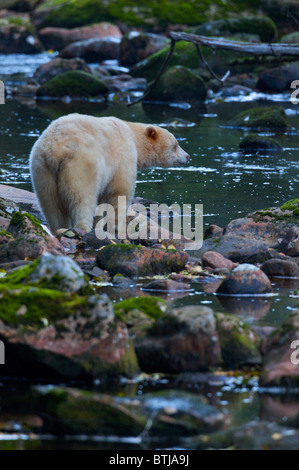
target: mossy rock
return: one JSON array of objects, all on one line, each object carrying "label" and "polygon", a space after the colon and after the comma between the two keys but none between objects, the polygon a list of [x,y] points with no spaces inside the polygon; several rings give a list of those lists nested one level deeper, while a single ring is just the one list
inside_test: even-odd
[{"label": "mossy rock", "polygon": [[260,344],[260,339],[256,334],[249,326],[236,316],[227,314],[217,313],[215,316],[217,324],[217,330],[219,335],[223,364],[226,369],[235,369],[244,366],[261,364],[261,356],[259,348]]},{"label": "mossy rock", "polygon": [[84,297],[74,294],[62,293],[57,290],[45,289],[36,287],[17,285],[13,287],[0,284],[1,303],[0,318],[5,324],[15,326],[23,325],[31,328],[40,329],[50,324],[67,317],[78,313],[87,315],[91,306],[88,300]]},{"label": "mossy rock", "polygon": [[159,101],[180,101],[184,100],[189,101],[204,101],[207,95],[207,88],[202,78],[195,72],[183,66],[174,66],[166,71],[161,77],[158,83],[151,92],[147,98],[148,100]]},{"label": "mossy rock", "polygon": [[[202,63],[195,45],[184,41],[176,43],[175,48],[167,65],[166,70],[177,65],[181,65],[191,69],[198,69],[203,70],[206,75],[206,68]],[[132,76],[145,78],[150,81],[155,78],[169,52],[170,47],[166,47],[155,53],[133,66],[130,71]],[[219,50],[215,53],[211,48],[206,47],[202,47],[202,51],[205,57],[214,71],[220,74],[227,72],[228,67],[239,58],[243,59],[245,54],[236,54],[236,52],[227,50]]]},{"label": "mossy rock", "polygon": [[30,21],[25,18],[24,17],[11,15],[3,18],[0,18],[0,29],[2,26],[11,25],[16,25],[17,27],[22,26],[24,26],[28,32],[29,33],[34,35],[35,29],[33,26],[30,22]]},{"label": "mossy rock", "polygon": [[222,36],[247,35],[257,35],[262,42],[272,42],[277,36],[277,29],[275,24],[269,17],[261,16],[247,16],[249,17],[233,18],[225,20],[219,20],[205,23],[197,27],[187,30],[195,34],[215,37]]},{"label": "mossy rock", "polygon": [[[137,77],[143,77],[149,80],[153,80],[156,76],[158,71],[161,67],[171,47],[164,48],[135,65],[131,70],[132,76]],[[168,68],[173,66],[180,65],[190,68],[197,68],[200,64],[200,59],[196,47],[192,44],[185,42],[180,42],[176,44],[176,45],[173,53],[168,63]]]},{"label": "mossy rock", "polygon": [[275,152],[280,151],[284,148],[276,140],[268,137],[261,136],[254,134],[249,134],[244,137],[241,141],[239,145],[240,150],[245,154],[262,153],[262,154],[270,152]]},{"label": "mossy rock", "polygon": [[229,126],[235,127],[251,129],[264,130],[270,129],[274,131],[285,132],[290,126],[289,121],[283,108],[278,106],[270,106],[268,107],[256,107],[240,113],[229,122]]},{"label": "mossy rock", "polygon": [[4,198],[0,198],[0,216],[5,218],[10,219],[11,218],[13,213],[16,212],[20,212],[20,208],[17,205],[17,204],[12,201],[8,200]]},{"label": "mossy rock", "polygon": [[77,292],[86,295],[94,293],[93,289],[88,282],[88,276],[84,274],[80,267],[70,258],[65,256],[55,256],[45,252],[41,257],[37,259],[30,264],[13,270],[4,277],[0,278],[0,287],[14,288],[21,285],[26,285],[48,289],[58,290],[64,292]]},{"label": "mossy rock", "polygon": [[211,20],[226,17],[231,12],[241,12],[247,7],[252,8],[254,3],[259,4],[256,0],[250,2],[246,0],[240,1],[233,0],[228,3],[221,0],[203,0],[200,2],[194,1],[178,0],[174,2],[170,0],[165,0],[161,1],[157,0],[108,0],[104,2],[99,2],[99,0],[70,0],[66,3],[65,0],[46,0],[40,4],[34,13],[34,18],[35,22],[39,22],[40,27],[48,26],[65,27],[70,28],[90,24],[101,21],[119,21],[130,26],[146,26],[148,30],[152,29],[156,26],[165,26],[168,24],[181,24],[196,25]]},{"label": "mossy rock", "polygon": [[147,416],[141,412],[140,407],[134,410],[134,406],[129,407],[128,404],[122,404],[121,400],[115,398],[111,396],[77,389],[59,387],[55,387],[51,389],[44,387],[37,387],[33,398],[34,408],[45,416],[45,426],[48,432],[52,432],[59,435],[64,434],[75,434],[126,435],[136,436],[141,433],[145,426],[147,421]]},{"label": "mossy rock", "polygon": [[285,35],[281,37],[280,42],[280,43],[293,44],[298,44],[299,42],[299,32],[297,31]]},{"label": "mossy rock", "polygon": [[65,96],[76,97],[94,97],[94,96],[107,94],[108,89],[102,81],[92,75],[82,71],[74,70],[60,74],[43,84],[37,91],[37,97],[40,98],[48,97],[57,98]]},{"label": "mossy rock", "polygon": [[293,211],[293,215],[295,216],[299,216],[299,199],[293,199],[285,203],[281,206],[281,210]]},{"label": "mossy rock", "polygon": [[[116,315],[126,323],[132,323],[132,315],[128,315],[133,311],[137,311],[143,313],[147,317],[152,320],[156,320],[161,317],[164,313],[167,307],[166,302],[158,297],[152,296],[146,296],[142,297],[137,297],[126,299],[116,304],[114,308]],[[137,323],[140,320],[136,316]]]}]

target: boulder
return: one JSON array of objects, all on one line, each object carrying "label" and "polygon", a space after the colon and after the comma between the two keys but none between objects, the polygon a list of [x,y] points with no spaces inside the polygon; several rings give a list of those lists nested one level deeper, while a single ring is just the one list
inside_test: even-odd
[{"label": "boulder", "polygon": [[178,272],[182,270],[188,261],[188,254],[178,251],[158,249],[152,249],[140,246],[118,243],[120,244],[111,244],[102,248],[99,252],[96,259],[97,266],[108,271],[110,274],[114,275],[119,273],[132,278],[143,276],[149,276],[159,274],[167,274],[173,272]]},{"label": "boulder", "polygon": [[124,323],[115,319],[112,304],[106,295],[99,295],[83,296],[72,293],[64,293],[57,290],[36,287],[32,284],[9,286],[0,284],[1,298],[0,327],[0,336],[5,345],[7,361],[3,369],[4,375],[34,377],[62,377],[66,379],[89,379],[115,377],[122,375],[133,376],[138,370],[135,352]]},{"label": "boulder", "polygon": [[13,54],[17,53],[30,54],[35,54],[43,51],[43,47],[42,45],[36,36],[33,28],[28,22],[20,20],[18,17],[8,17],[0,19],[0,54]]},{"label": "boulder", "polygon": [[156,85],[147,97],[147,100],[154,101],[204,101],[207,95],[207,91],[206,86],[202,78],[195,72],[183,66],[175,66],[168,69],[161,77]]},{"label": "boulder", "polygon": [[289,260],[275,259],[276,258],[265,261],[262,265],[261,270],[269,277],[285,277],[294,278],[299,277],[299,265],[296,263]]},{"label": "boulder", "polygon": [[227,369],[234,369],[250,365],[261,365],[261,357],[259,349],[260,339],[246,323],[232,315],[214,313],[210,308],[201,306],[186,306],[182,308],[177,308],[165,313],[161,313],[153,322],[144,326],[142,331],[136,326],[134,330],[134,343],[140,366],[145,372],[155,372],[174,373],[207,371],[221,366]]},{"label": "boulder", "polygon": [[204,268],[209,267],[213,269],[226,268],[231,271],[235,266],[236,268],[236,264],[219,253],[212,251],[208,251],[204,253],[204,254],[201,261],[203,269]]},{"label": "boulder", "polygon": [[279,92],[288,91],[291,89],[290,85],[294,80],[298,80],[299,72],[299,63],[295,63],[278,67],[262,72],[258,80],[257,84],[257,88],[262,91],[269,92]]},{"label": "boulder", "polygon": [[219,335],[219,339],[221,347],[221,353],[224,367],[229,370],[247,366],[255,366],[262,363],[260,348],[261,341],[259,336],[244,322],[236,316],[222,313],[215,314],[217,325],[217,330]]},{"label": "boulder", "polygon": [[4,263],[4,262],[20,260],[32,260],[40,257],[43,253],[48,252],[57,255],[65,254],[64,249],[57,239],[45,231],[39,220],[30,214],[17,211],[13,213],[6,231],[2,230],[0,233],[0,262]]},{"label": "boulder", "polygon": [[99,62],[106,60],[113,60],[119,58],[120,50],[120,38],[116,37],[106,37],[104,38],[92,38],[85,40],[78,41],[70,44],[63,48],[59,55],[63,58],[70,59],[76,57],[82,58],[83,59],[90,63],[94,63]]},{"label": "boulder", "polygon": [[285,113],[284,108],[277,106],[269,106],[267,107],[256,107],[242,112],[229,121],[229,125],[233,127],[260,130],[270,130],[280,132],[285,132],[290,126],[287,117]]},{"label": "boulder", "polygon": [[264,274],[262,270],[253,265],[244,263],[238,266],[224,279],[220,285],[217,290],[217,294],[222,295],[246,295],[265,294],[271,292],[271,285],[270,281],[266,275]]},{"label": "boulder", "polygon": [[43,98],[47,97],[56,98],[60,98],[65,96],[83,98],[98,96],[107,94],[108,90],[106,86],[102,81],[90,74],[79,70],[72,70],[56,76],[42,85],[37,91],[37,98]]},{"label": "boulder", "polygon": [[[295,243],[296,237],[294,230],[297,226],[299,218],[296,214],[297,208],[293,209],[297,205],[291,201],[280,208],[266,208],[262,210],[256,211],[244,217],[232,221],[226,226],[223,236],[211,238],[205,238],[201,249],[197,252],[200,257],[207,251],[216,251],[224,256],[235,262],[261,262],[271,258],[276,253],[276,257],[282,256],[291,247],[290,243]],[[274,250],[273,254],[271,250]]]},{"label": "boulder", "polygon": [[61,50],[70,44],[79,41],[87,40],[93,38],[101,38],[110,37],[121,38],[122,34],[118,26],[105,22],[94,24],[71,29],[52,27],[43,28],[39,30],[39,37],[46,49]]},{"label": "boulder", "polygon": [[280,39],[280,42],[286,44],[298,44],[299,42],[299,33],[298,31],[294,31],[294,32],[287,34],[283,35]]},{"label": "boulder", "polygon": [[56,76],[69,71],[75,70],[79,70],[83,71],[87,73],[92,73],[85,61],[79,58],[69,59],[70,60],[57,57],[46,63],[39,66],[35,72],[33,78],[41,85],[45,83],[50,80]]},{"label": "boulder", "polygon": [[135,31],[131,31],[125,35],[122,39],[120,47],[120,61],[123,66],[129,67],[143,60],[149,56],[168,46],[170,41],[169,39],[164,36],[150,33],[139,32]]},{"label": "boulder", "polygon": [[221,362],[221,352],[218,333],[216,327],[216,321],[213,312],[210,308],[199,306],[187,306],[187,307],[175,309],[169,314],[161,316],[150,329],[145,337],[137,337],[134,342],[139,364],[142,370],[149,373],[156,372],[173,373],[177,373],[189,371],[207,371],[218,366]]},{"label": "boulder", "polygon": [[297,309],[288,319],[267,338],[267,342],[264,348],[265,350],[263,361],[263,366],[259,384],[263,387],[273,387],[298,388],[299,382],[299,363],[298,356],[299,334],[299,310]]},{"label": "boulder", "polygon": [[276,140],[269,137],[260,136],[255,134],[249,134],[242,139],[239,145],[239,147],[243,154],[265,154],[269,153],[278,152],[284,148]]}]

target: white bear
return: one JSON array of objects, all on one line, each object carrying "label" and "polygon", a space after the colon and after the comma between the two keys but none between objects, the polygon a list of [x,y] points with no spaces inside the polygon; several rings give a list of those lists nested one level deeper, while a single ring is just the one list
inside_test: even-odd
[{"label": "white bear", "polygon": [[52,122],[35,143],[30,154],[30,170],[34,189],[44,214],[52,232],[60,228],[74,227],[89,231],[93,228],[95,211],[98,204],[105,203],[110,204],[117,210],[118,196],[126,196],[127,207],[133,199],[138,169],[157,166],[166,167],[186,164],[190,157],[179,145],[176,139],[170,132],[157,126],[123,121],[115,117],[95,117],[76,113],[62,117]]}]

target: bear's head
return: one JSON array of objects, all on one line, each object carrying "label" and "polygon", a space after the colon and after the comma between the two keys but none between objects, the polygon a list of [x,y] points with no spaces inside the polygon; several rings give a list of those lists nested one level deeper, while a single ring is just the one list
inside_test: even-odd
[{"label": "bear's head", "polygon": [[180,146],[174,135],[165,129],[159,127],[157,126],[149,125],[145,127],[144,134],[145,143],[144,148],[145,151],[140,159],[138,158],[139,168],[146,167],[162,167],[167,168],[167,167],[183,165],[187,163],[190,157]]}]

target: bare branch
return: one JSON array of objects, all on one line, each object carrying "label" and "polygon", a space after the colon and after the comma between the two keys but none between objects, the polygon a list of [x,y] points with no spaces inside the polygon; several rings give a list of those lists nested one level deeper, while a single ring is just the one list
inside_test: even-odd
[{"label": "bare branch", "polygon": [[163,63],[161,68],[155,80],[154,81],[142,97],[137,100],[133,102],[128,104],[128,106],[131,106],[136,104],[141,101],[142,101],[147,97],[158,82],[166,67],[174,50],[176,42],[177,41],[171,38],[171,43],[169,52],[164,62]]}]

